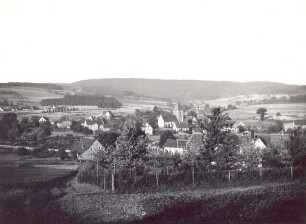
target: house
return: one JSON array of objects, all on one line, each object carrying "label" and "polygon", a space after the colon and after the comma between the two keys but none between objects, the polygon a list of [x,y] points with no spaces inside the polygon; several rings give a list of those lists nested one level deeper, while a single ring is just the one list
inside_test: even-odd
[{"label": "house", "polygon": [[288,122],[284,122],[283,124],[284,126],[284,130],[287,131],[290,129],[294,129],[295,128],[300,127],[305,129],[306,127],[306,120],[294,120],[296,121]]},{"label": "house", "polygon": [[99,130],[103,130],[103,125],[104,123],[101,119],[97,119],[93,116],[92,116],[88,118],[83,120],[82,122],[82,126],[85,127],[86,127],[94,132]]},{"label": "house", "polygon": [[99,126],[97,122],[94,120],[89,119],[85,119],[83,123],[82,124],[83,127],[86,127],[94,132],[98,130],[99,130]]},{"label": "house", "polygon": [[185,120],[187,122],[191,121],[193,123],[191,124],[196,124],[197,122],[197,118],[193,116],[187,116]]},{"label": "house", "polygon": [[169,114],[164,114],[166,115],[160,115],[158,118],[158,127],[161,128],[173,128],[175,122],[178,122],[177,118],[173,115]]},{"label": "house", "polygon": [[115,128],[113,124],[107,123],[108,124],[103,124],[102,127],[102,131],[105,132],[109,132],[115,130]]},{"label": "house", "polygon": [[255,148],[262,149],[266,149],[268,145],[267,144],[267,143],[262,137],[258,136],[256,136],[252,141],[254,145]]},{"label": "house", "polygon": [[50,120],[46,117],[41,117],[39,120],[40,125],[41,124],[46,122]]},{"label": "house", "polygon": [[164,151],[165,151],[169,152],[173,154],[177,153],[181,155],[183,154],[186,148],[186,144],[187,142],[186,140],[176,139],[168,139],[164,144]]},{"label": "house", "polygon": [[111,117],[113,116],[111,111],[103,111],[102,114],[103,118],[109,119],[113,118]]},{"label": "house", "polygon": [[178,121],[179,122],[183,122],[184,120],[184,112],[182,108],[181,107],[180,103],[177,103],[174,107],[173,111],[173,115],[175,116]]},{"label": "house", "polygon": [[173,130],[177,132],[182,131],[184,132],[189,131],[189,125],[185,122],[180,122],[182,123],[176,122],[173,124]]},{"label": "house", "polygon": [[186,145],[187,149],[191,147],[196,147],[194,148],[200,149],[203,145],[203,136],[205,136],[201,133],[194,133],[194,135],[193,133],[187,142]]},{"label": "house", "polygon": [[144,128],[143,126],[143,130],[146,134],[150,135],[153,135],[153,131],[154,131],[153,127],[147,122],[146,121]]},{"label": "house", "polygon": [[86,138],[84,137],[79,140],[79,142],[74,146],[75,147],[71,150],[76,153],[77,158],[79,161],[83,161],[94,160],[95,155],[98,151],[103,150],[105,150],[104,146],[97,140],[96,140],[93,138]]},{"label": "house", "polygon": [[0,112],[4,112],[4,110],[1,106],[0,108]]},{"label": "house", "polygon": [[60,128],[66,129],[70,129],[70,127],[72,123],[70,118],[66,116],[62,116],[57,122],[57,127]]}]

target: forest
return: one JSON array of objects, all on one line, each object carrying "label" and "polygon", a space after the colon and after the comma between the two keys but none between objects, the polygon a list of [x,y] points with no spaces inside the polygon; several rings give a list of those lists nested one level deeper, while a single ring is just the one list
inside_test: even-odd
[{"label": "forest", "polygon": [[100,96],[96,95],[66,95],[66,96],[62,98],[44,99],[40,102],[42,106],[57,105],[84,105],[97,106],[100,108],[120,108],[123,104],[113,97]]}]

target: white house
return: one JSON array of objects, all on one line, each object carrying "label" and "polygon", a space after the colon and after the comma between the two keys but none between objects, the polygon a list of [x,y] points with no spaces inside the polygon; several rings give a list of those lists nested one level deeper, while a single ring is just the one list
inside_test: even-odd
[{"label": "white house", "polygon": [[267,144],[265,140],[259,136],[257,136],[253,139],[253,143],[255,147],[255,148],[264,149],[268,148],[267,147]]},{"label": "white house", "polygon": [[289,122],[285,122],[283,123],[284,127],[284,130],[287,131],[290,129],[294,129],[295,128],[300,127],[304,129],[306,128],[306,120],[294,120],[296,121]]},{"label": "white house", "polygon": [[109,111],[103,111],[102,114],[103,117],[107,119],[111,119],[112,117],[112,113]]},{"label": "white house", "polygon": [[153,128],[150,124],[146,122],[145,125],[144,130],[146,134],[153,135]]},{"label": "white house", "polygon": [[187,142],[186,140],[176,139],[172,140],[174,139],[168,139],[164,145],[164,150],[173,154],[177,153],[181,155],[183,154],[186,148],[186,144]]},{"label": "white house", "polygon": [[173,128],[173,127],[176,121],[177,122],[178,122],[175,116],[170,114],[165,114],[167,115],[160,115],[158,118],[158,127],[161,128]]},{"label": "white house", "polygon": [[1,106],[0,108],[0,112],[4,112],[4,110]]},{"label": "white house", "polygon": [[41,124],[44,123],[48,121],[48,118],[44,117],[41,117],[39,120],[40,125]]},{"label": "white house", "polygon": [[93,116],[88,117],[90,118],[84,119],[83,123],[82,121],[82,126],[85,127],[86,127],[94,132],[98,130],[103,130],[103,126],[104,122],[100,119],[97,119]]}]

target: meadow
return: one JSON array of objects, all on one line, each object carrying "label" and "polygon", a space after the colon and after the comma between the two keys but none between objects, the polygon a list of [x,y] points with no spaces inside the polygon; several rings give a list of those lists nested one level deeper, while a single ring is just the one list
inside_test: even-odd
[{"label": "meadow", "polygon": [[[48,215],[53,222],[61,222],[65,218],[66,223],[303,223],[305,220],[306,184],[301,182],[291,182],[293,183],[273,184],[265,184],[256,186],[209,190],[203,189],[188,191],[179,191],[150,194],[111,194],[100,192],[88,192],[69,194],[52,203],[49,209]],[[60,209],[65,216],[55,216]]]}]

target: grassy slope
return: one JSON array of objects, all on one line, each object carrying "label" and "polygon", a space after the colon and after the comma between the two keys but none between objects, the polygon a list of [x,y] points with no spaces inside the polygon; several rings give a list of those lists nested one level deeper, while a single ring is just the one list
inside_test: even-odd
[{"label": "grassy slope", "polygon": [[[149,194],[122,194],[86,193],[69,194],[55,202],[52,207],[60,209],[65,216],[78,220],[79,223],[116,223],[120,222],[145,223],[204,223],[213,223],[270,222],[300,222],[305,221],[305,211],[306,191],[305,184],[299,183],[288,183],[284,184],[271,184],[241,188],[228,189],[187,191],[181,192]],[[55,215],[50,214],[51,217]]]}]

